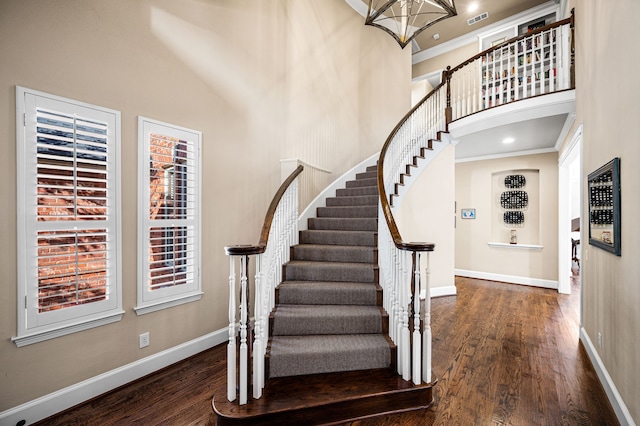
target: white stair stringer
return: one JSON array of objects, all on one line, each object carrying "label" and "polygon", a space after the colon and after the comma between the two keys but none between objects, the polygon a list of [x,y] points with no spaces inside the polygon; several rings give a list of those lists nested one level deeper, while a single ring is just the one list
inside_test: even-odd
[{"label": "white stair stringer", "polygon": [[[434,140],[432,146],[432,150],[425,150],[424,158],[418,157],[417,163],[416,167],[412,167],[412,172],[410,176],[406,178],[403,184],[398,186],[398,191],[397,195],[393,196],[392,209],[394,209],[401,205],[403,198],[420,175],[433,160],[450,144],[455,145],[458,141],[453,139],[448,133],[442,132],[440,140]],[[391,193],[394,192],[387,190]]]}]

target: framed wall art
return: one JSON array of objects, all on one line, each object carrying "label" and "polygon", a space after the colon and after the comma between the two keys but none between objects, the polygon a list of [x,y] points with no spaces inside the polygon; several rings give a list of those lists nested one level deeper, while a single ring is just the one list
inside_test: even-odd
[{"label": "framed wall art", "polygon": [[610,252],[621,257],[620,234],[621,236],[620,221],[621,217],[620,210],[620,159],[617,157],[588,175],[588,192],[589,244]]},{"label": "framed wall art", "polygon": [[461,209],[461,218],[464,219],[475,219],[476,217],[476,212],[475,208],[465,208]]}]

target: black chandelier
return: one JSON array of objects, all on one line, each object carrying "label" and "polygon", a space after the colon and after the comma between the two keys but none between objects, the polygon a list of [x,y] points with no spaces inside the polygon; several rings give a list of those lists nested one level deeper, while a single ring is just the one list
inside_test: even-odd
[{"label": "black chandelier", "polygon": [[365,24],[377,27],[389,33],[403,48],[408,44],[420,33],[427,28],[440,21],[457,15],[454,0],[369,0],[368,12],[366,17]]}]

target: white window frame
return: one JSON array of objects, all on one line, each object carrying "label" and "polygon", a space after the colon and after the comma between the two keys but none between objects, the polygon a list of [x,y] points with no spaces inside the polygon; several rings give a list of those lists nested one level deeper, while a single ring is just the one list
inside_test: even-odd
[{"label": "white window frame", "polygon": [[[200,273],[201,243],[201,166],[200,152],[202,136],[201,132],[140,116],[138,116],[138,192],[138,267],[137,306],[133,308],[137,314],[141,315],[167,308],[199,300],[202,296]],[[151,156],[150,137],[153,133],[185,141],[193,148],[192,156],[188,160],[188,166],[192,169],[187,172],[192,178],[193,187],[189,192],[191,197],[188,201],[193,213],[188,219],[160,220],[150,218],[150,160]],[[194,254],[188,257],[194,264],[189,268],[187,281],[185,284],[150,290],[150,267],[149,250],[151,246],[150,228],[164,226],[189,226],[192,232],[189,237],[189,248],[194,250]]]},{"label": "white window frame", "polygon": [[[113,110],[34,90],[16,86],[17,223],[17,249],[18,307],[17,336],[11,339],[19,347],[43,341],[114,322],[120,321],[124,313],[122,308],[121,265],[120,143],[121,133],[120,112]],[[107,220],[89,221],[92,226],[106,229],[106,297],[102,300],[52,311],[40,312],[38,296],[38,231],[52,230],[51,223],[37,221],[37,182],[35,178],[38,172],[37,157],[37,108],[63,113],[69,116],[99,121],[107,124],[106,194]],[[73,230],[87,226],[88,221],[74,220],[57,222],[55,229]]]}]

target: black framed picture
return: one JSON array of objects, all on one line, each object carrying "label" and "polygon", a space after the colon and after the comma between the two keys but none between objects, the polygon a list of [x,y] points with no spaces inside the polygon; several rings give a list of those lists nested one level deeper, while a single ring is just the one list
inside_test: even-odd
[{"label": "black framed picture", "polygon": [[589,208],[588,216],[589,222],[589,244],[610,252],[621,257],[621,250],[620,237],[621,233],[620,224],[621,215],[620,210],[621,195],[620,190],[620,159],[617,157],[588,175],[588,191],[587,195]]}]

